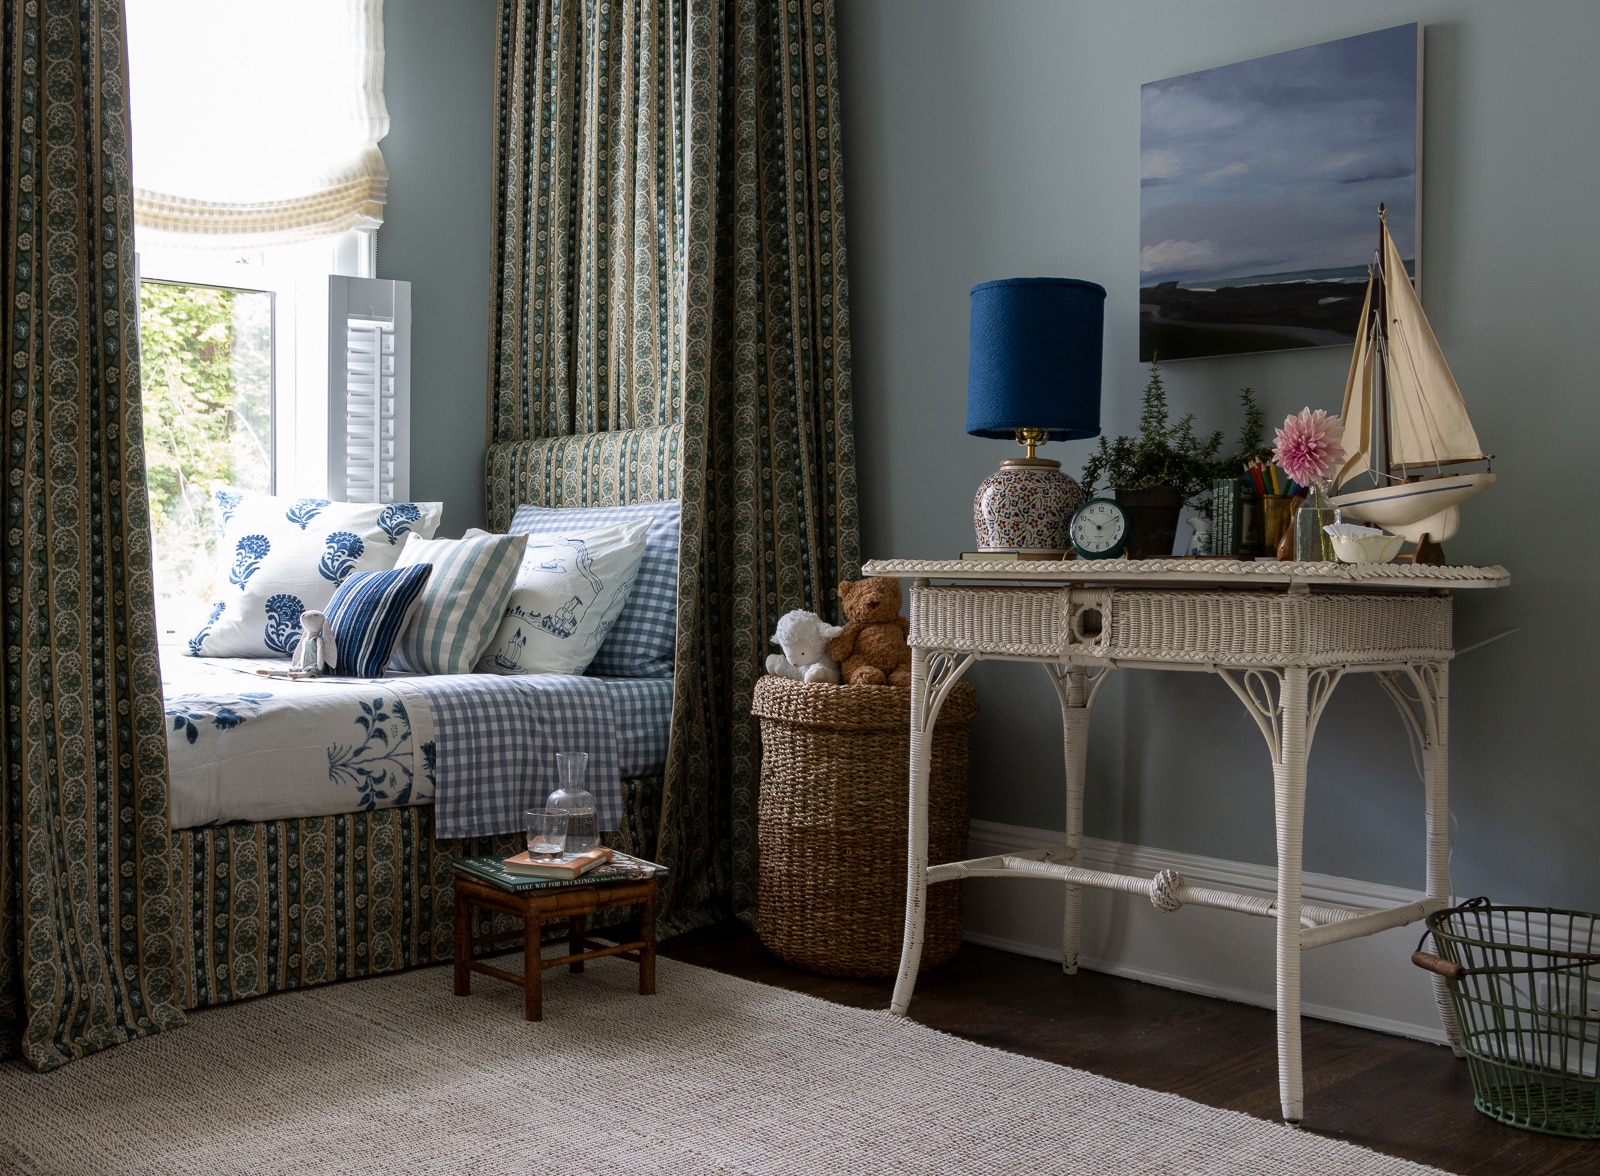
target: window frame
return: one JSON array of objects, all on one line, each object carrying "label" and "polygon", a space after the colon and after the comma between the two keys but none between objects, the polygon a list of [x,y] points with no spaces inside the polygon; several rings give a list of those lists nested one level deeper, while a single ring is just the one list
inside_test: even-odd
[{"label": "window frame", "polygon": [[338,235],[300,243],[260,247],[224,247],[216,250],[158,246],[136,254],[137,280],[265,292],[273,295],[272,422],[270,485],[274,494],[327,495],[328,436],[329,276],[373,277],[376,266],[376,230],[354,229]]}]

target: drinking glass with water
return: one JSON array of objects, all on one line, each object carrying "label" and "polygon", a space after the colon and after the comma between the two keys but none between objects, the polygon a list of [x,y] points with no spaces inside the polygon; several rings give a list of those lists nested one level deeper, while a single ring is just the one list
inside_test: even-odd
[{"label": "drinking glass with water", "polygon": [[525,818],[526,844],[529,857],[557,859],[564,853],[568,834],[568,819],[565,810],[551,810],[547,808],[526,810]]}]

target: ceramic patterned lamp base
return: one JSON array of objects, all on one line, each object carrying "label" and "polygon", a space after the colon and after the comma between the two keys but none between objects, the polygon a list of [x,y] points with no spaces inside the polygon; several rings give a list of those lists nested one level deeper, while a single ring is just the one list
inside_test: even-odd
[{"label": "ceramic patterned lamp base", "polygon": [[1000,469],[982,481],[974,500],[974,521],[979,551],[1015,551],[1025,554],[1059,554],[1070,550],[1069,526],[1073,513],[1086,498],[1078,484],[1061,470],[1058,460],[1018,458],[1002,461]]}]

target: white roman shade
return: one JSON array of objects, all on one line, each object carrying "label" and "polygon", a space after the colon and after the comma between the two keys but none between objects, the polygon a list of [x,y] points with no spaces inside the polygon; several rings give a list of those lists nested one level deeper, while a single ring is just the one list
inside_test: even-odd
[{"label": "white roman shade", "polygon": [[382,0],[126,0],[136,224],[141,236],[176,245],[282,244],[379,226],[386,197],[387,170],[378,145],[390,125],[383,95]]}]

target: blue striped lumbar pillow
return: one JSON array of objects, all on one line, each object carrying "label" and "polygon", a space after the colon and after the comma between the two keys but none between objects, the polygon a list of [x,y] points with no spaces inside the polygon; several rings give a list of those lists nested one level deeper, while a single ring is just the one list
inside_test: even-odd
[{"label": "blue striped lumbar pillow", "polygon": [[326,610],[327,625],[334,638],[337,650],[336,676],[377,677],[383,674],[398,636],[402,633],[431,573],[432,566],[424,563],[382,572],[353,573],[336,590]]},{"label": "blue striped lumbar pillow", "polygon": [[458,540],[409,537],[396,566],[428,564],[434,567],[413,620],[401,636],[394,652],[394,669],[425,674],[469,674],[492,640],[506,609],[528,541],[527,535],[497,535],[482,533]]}]

